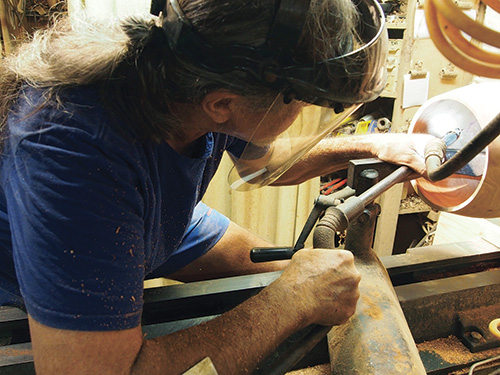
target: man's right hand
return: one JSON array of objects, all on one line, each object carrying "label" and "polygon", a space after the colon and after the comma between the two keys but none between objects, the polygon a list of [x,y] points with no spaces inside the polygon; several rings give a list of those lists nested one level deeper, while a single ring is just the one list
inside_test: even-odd
[{"label": "man's right hand", "polygon": [[305,325],[316,324],[329,326],[343,324],[354,314],[359,296],[359,284],[361,276],[354,264],[354,258],[351,252],[343,250],[309,249],[303,249],[296,253],[280,278],[275,282],[279,287],[287,289],[290,297],[294,302],[294,307],[300,311],[303,315]]}]

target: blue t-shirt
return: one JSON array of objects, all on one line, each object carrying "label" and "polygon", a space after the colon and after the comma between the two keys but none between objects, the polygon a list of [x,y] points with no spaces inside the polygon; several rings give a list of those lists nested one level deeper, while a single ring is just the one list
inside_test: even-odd
[{"label": "blue t-shirt", "polygon": [[241,141],[219,133],[207,134],[200,140],[199,155],[192,158],[180,155],[166,143],[136,142],[130,137],[131,131],[125,123],[115,119],[110,127],[110,114],[100,105],[98,92],[89,87],[67,90],[60,99],[63,103],[45,105],[37,112],[32,111],[45,101],[38,91],[27,89],[9,119],[0,170],[0,305],[25,305],[29,314],[42,324],[62,329],[83,330],[117,330],[135,327],[140,323],[142,309],[143,279],[161,266],[162,272],[171,272],[181,268],[211,248],[221,238],[230,220],[199,202],[220,162],[223,152],[233,146],[241,147]]}]

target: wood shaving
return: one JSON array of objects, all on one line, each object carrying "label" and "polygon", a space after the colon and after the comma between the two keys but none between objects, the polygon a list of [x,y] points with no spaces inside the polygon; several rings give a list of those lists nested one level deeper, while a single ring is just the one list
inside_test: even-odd
[{"label": "wood shaving", "polygon": [[306,368],[292,371],[291,372],[287,372],[286,375],[329,375],[331,372],[330,368],[330,364],[328,363],[329,364],[324,364],[318,365],[311,367]]}]

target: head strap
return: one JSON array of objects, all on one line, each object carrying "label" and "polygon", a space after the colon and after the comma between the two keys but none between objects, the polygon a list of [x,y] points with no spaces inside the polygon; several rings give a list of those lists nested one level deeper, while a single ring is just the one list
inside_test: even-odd
[{"label": "head strap", "polygon": [[163,23],[163,28],[168,37],[171,48],[181,54],[185,56],[198,65],[212,72],[223,73],[235,70],[242,70],[250,73],[258,79],[270,83],[266,73],[268,67],[280,67],[285,61],[290,62],[293,51],[296,47],[304,25],[308,12],[310,0],[286,0],[278,1],[277,10],[265,43],[257,47],[240,44],[232,44],[216,47],[204,40],[196,31],[182,10],[177,0],[167,0]]}]

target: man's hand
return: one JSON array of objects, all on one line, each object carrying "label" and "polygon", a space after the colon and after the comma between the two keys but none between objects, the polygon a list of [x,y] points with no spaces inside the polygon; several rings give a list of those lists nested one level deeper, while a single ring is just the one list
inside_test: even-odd
[{"label": "man's hand", "polygon": [[297,252],[292,259],[290,264],[276,283],[284,283],[286,288],[290,290],[290,296],[294,301],[294,307],[303,313],[307,324],[336,325],[346,322],[355,311],[359,293],[358,286],[361,277],[354,264],[354,258],[351,252],[343,250],[304,249]]},{"label": "man's hand", "polygon": [[426,174],[426,169],[424,157],[424,150],[427,143],[436,137],[426,134],[411,134],[411,135],[400,133],[395,134],[385,134],[372,137],[373,145],[375,156],[384,161],[396,164],[405,165],[411,168],[419,174],[425,176]]}]

